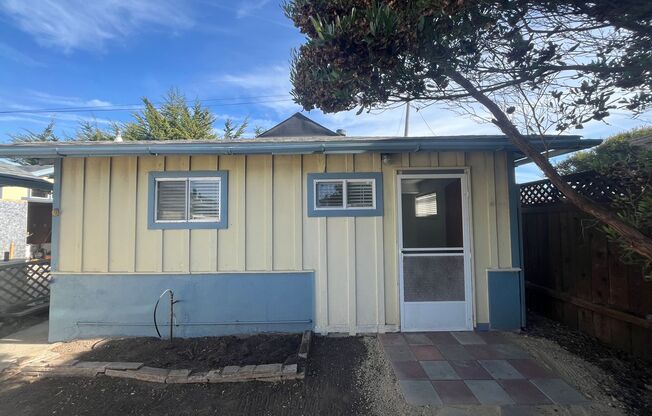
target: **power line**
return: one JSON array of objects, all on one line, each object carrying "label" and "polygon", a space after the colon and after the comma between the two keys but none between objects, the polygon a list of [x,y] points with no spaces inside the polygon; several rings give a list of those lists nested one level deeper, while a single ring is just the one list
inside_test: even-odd
[{"label": "power line", "polygon": [[433,135],[437,135],[436,134],[432,128],[430,126],[424,117],[420,110],[422,109],[418,108],[417,108],[416,112],[417,111],[428,128]]},{"label": "power line", "polygon": [[[130,111],[137,110],[144,108],[143,104],[123,104],[121,105],[106,105],[90,106],[68,107],[47,108],[15,110],[0,110],[0,114],[27,114],[50,113],[92,112]],[[186,103],[190,104],[198,101],[202,103],[208,103],[204,106],[211,107],[215,107],[269,103],[285,102],[294,101],[289,98],[277,100],[257,100],[261,98],[287,97],[287,95],[266,95],[264,96],[236,97],[228,98],[215,98],[196,100],[185,100]],[[250,101],[215,103],[211,104],[210,102],[221,101],[231,101],[233,100],[254,100]],[[158,106],[164,104],[164,102],[154,102],[153,105]]]}]

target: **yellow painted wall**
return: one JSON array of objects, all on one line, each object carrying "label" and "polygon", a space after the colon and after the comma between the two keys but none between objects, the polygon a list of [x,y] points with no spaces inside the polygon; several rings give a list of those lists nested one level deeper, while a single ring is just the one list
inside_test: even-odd
[{"label": "yellow painted wall", "polygon": [[[394,155],[389,163],[382,163],[379,154],[336,155],[176,156],[161,157],[67,158],[62,163],[62,178],[59,271],[70,273],[90,272],[103,273],[186,273],[241,271],[315,271],[316,328],[319,332],[368,332],[397,330],[400,320],[399,313],[396,202],[396,172],[401,169],[421,167],[468,167],[470,171],[472,241],[476,322],[488,323],[487,268],[511,268],[507,165],[506,154],[501,152],[444,152]],[[148,176],[150,171],[209,170],[216,169],[229,171],[228,228],[217,230],[151,230],[147,228]],[[312,172],[384,172],[384,217],[307,217],[306,174]]]},{"label": "yellow painted wall", "polygon": [[6,186],[1,188],[0,193],[1,199],[4,200],[20,201],[29,196],[29,188],[18,187]]}]

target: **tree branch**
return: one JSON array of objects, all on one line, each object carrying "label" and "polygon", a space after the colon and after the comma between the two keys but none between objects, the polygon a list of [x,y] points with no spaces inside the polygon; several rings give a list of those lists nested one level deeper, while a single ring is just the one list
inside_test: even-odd
[{"label": "tree branch", "polygon": [[566,197],[569,201],[582,210],[616,230],[628,243],[632,250],[652,260],[652,239],[623,221],[614,213],[576,192],[558,173],[547,158],[537,151],[527,138],[521,134],[507,116],[492,100],[479,90],[467,79],[457,71],[450,71],[449,75],[451,79],[463,88],[492,114],[494,118],[493,122],[515,145],[541,169],[549,179]]}]

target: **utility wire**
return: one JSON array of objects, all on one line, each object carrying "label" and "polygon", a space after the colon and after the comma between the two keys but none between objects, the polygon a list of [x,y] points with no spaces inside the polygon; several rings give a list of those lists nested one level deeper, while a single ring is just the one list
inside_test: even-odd
[{"label": "utility wire", "polygon": [[[122,105],[108,105],[69,107],[48,108],[15,110],[0,110],[0,114],[27,114],[50,113],[90,112],[132,111],[144,108],[143,104],[124,104]],[[209,103],[204,106],[211,107],[215,107],[267,103],[288,102],[293,100],[289,98],[273,100],[257,100],[261,98],[287,97],[287,95],[268,95],[264,96],[239,97],[225,98],[215,98],[196,100],[185,100],[190,104],[198,101],[202,103]],[[232,101],[235,100],[253,100],[249,101],[214,103],[210,103],[216,101]],[[158,106],[164,104],[164,102],[154,102],[153,105]]]},{"label": "utility wire", "polygon": [[437,135],[436,134],[432,128],[430,126],[424,117],[420,110],[422,109],[418,108],[416,110],[417,112],[421,117],[425,124],[433,135]]}]

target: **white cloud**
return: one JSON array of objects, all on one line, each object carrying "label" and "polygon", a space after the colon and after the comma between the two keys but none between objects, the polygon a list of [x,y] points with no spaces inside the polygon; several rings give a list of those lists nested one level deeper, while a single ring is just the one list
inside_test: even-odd
[{"label": "white cloud", "polygon": [[241,18],[249,16],[252,12],[256,11],[264,7],[270,0],[242,0],[238,6],[236,12],[237,17]]},{"label": "white cloud", "polygon": [[183,7],[171,0],[141,1],[101,0],[0,0],[0,11],[12,18],[20,29],[30,34],[42,45],[61,47],[66,53],[76,49],[91,50],[101,49],[108,42],[122,39],[136,32],[145,30],[152,27],[171,29],[184,29],[192,26],[193,22]]}]

